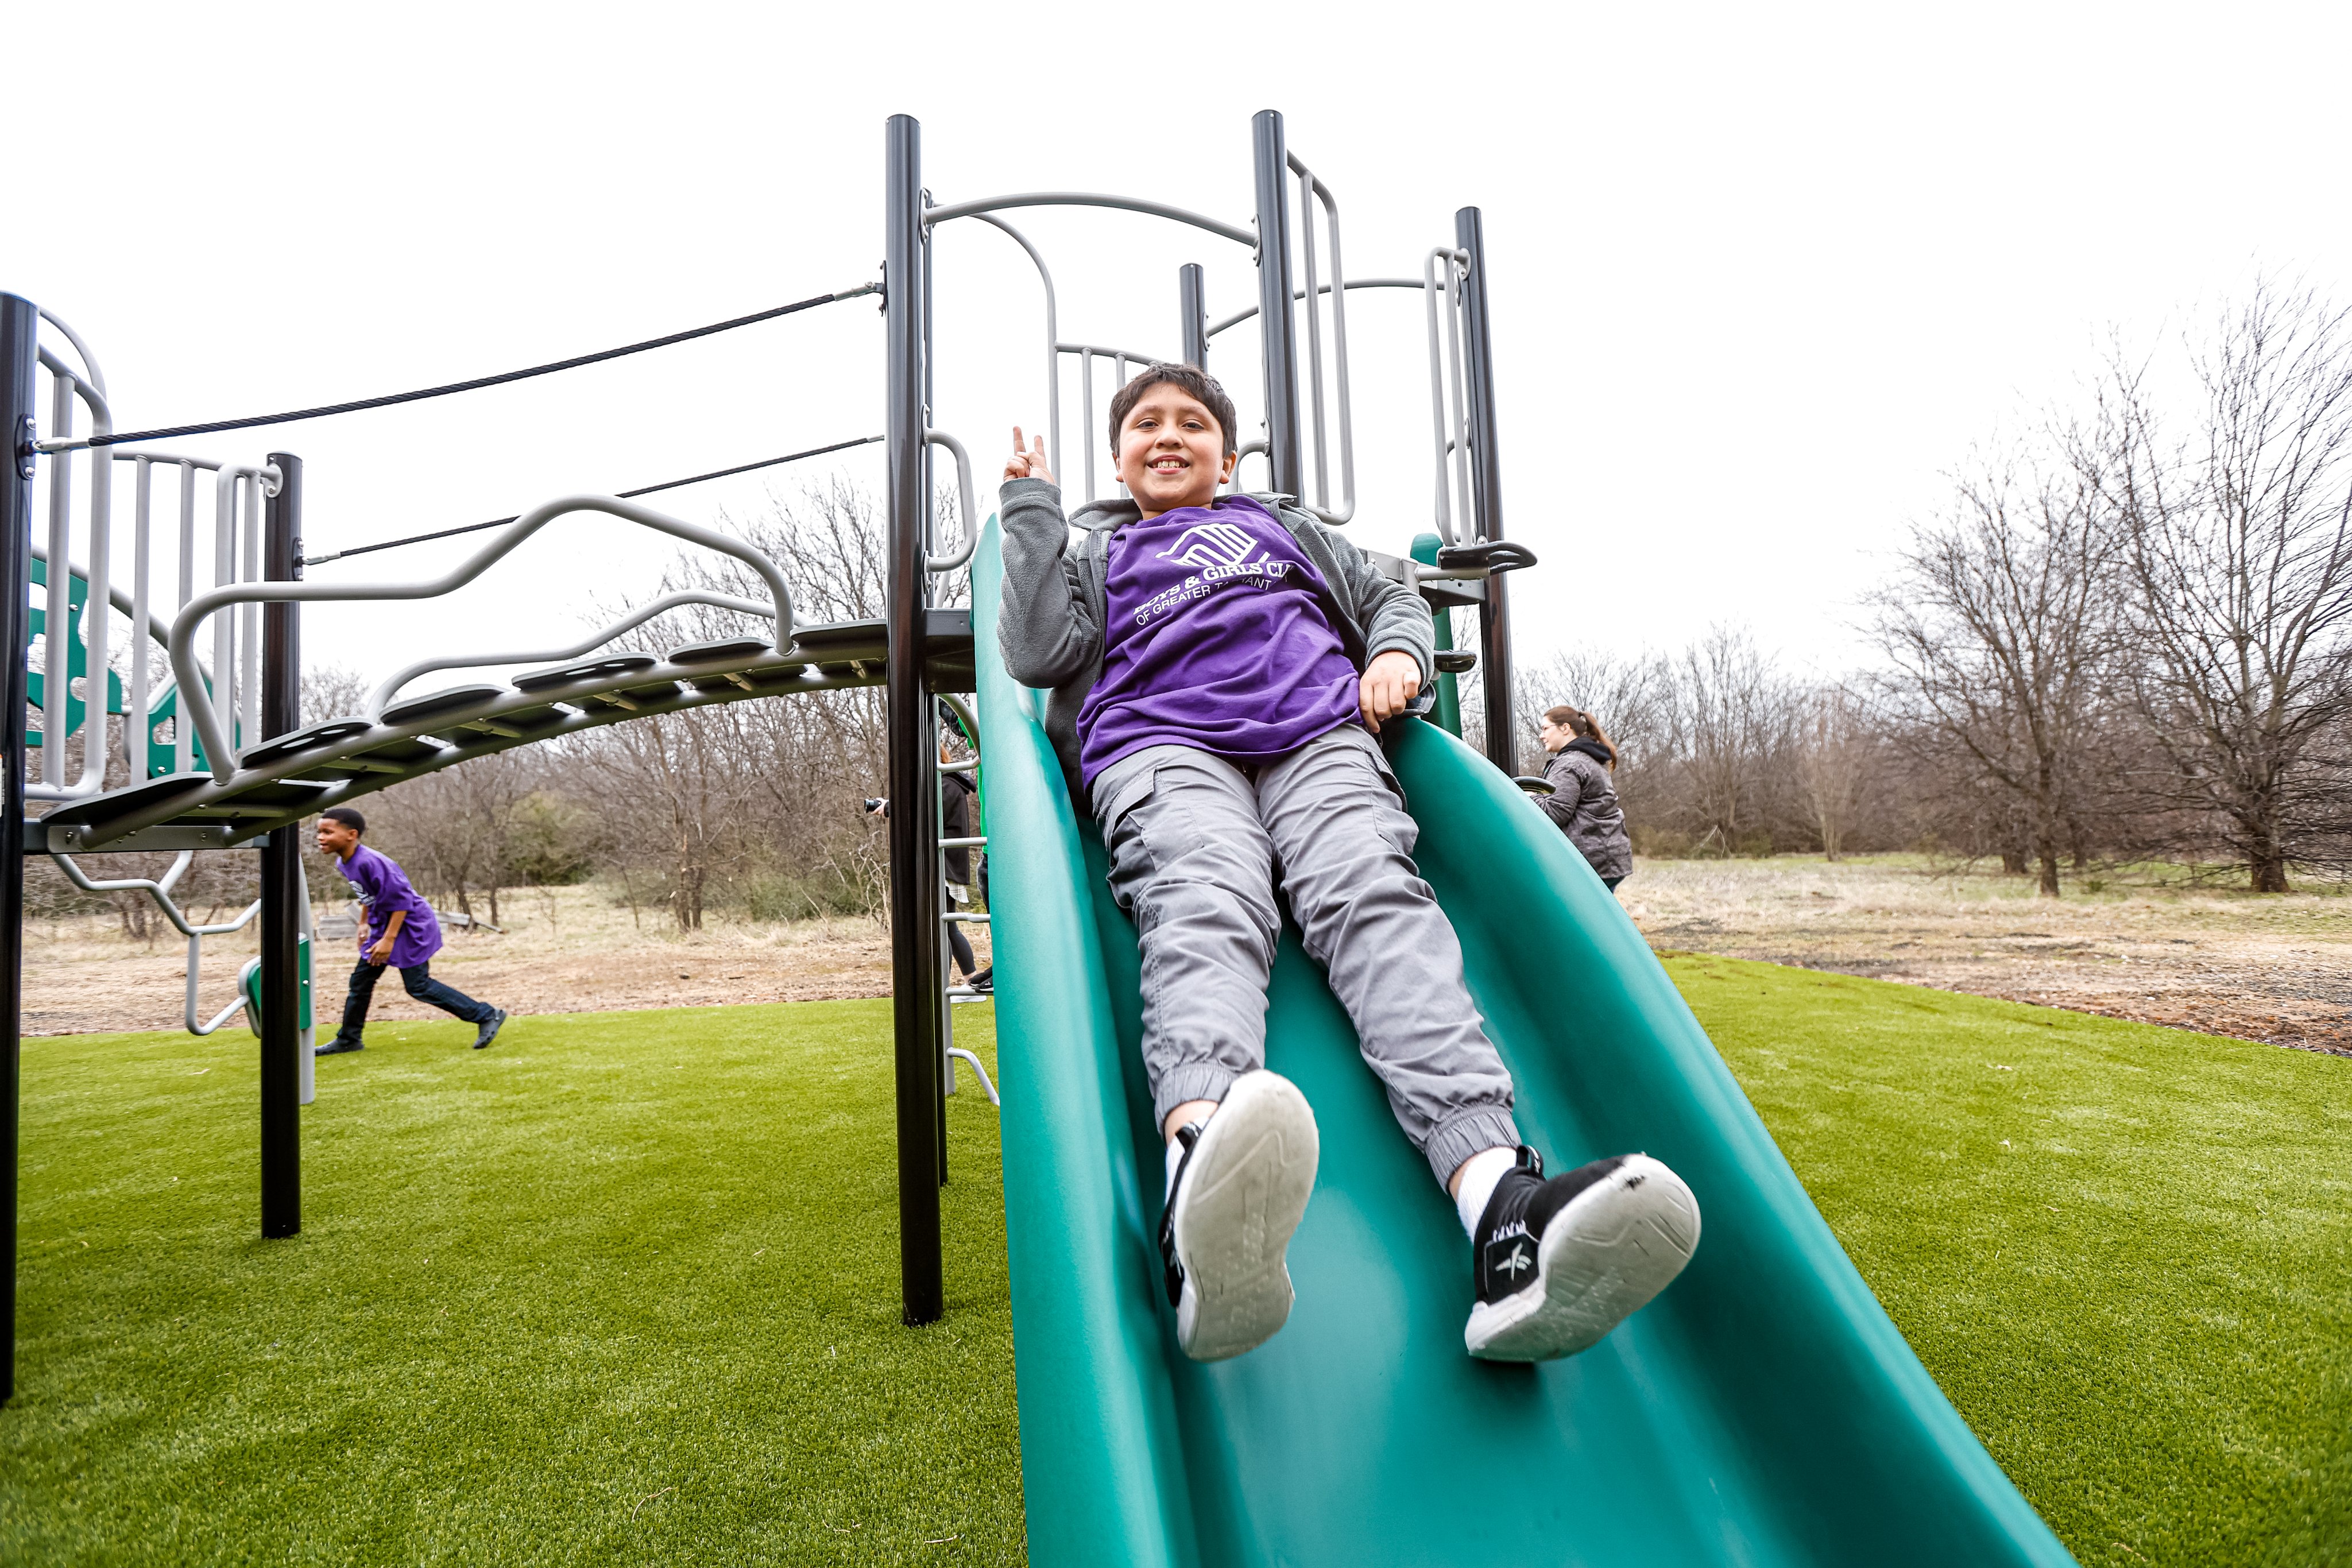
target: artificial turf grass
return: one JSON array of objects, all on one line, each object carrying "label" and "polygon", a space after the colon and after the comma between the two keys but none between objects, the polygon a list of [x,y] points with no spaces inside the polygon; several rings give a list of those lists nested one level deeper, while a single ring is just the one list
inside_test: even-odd
[{"label": "artificial turf grass", "polygon": [[[306,1113],[309,1231],[290,1244],[257,1239],[250,1037],[119,1036],[27,1042],[24,1391],[0,1419],[0,1561],[926,1561],[946,1552],[1017,1558],[1021,1526],[992,1112],[968,1088],[952,1106],[948,1324],[918,1333],[898,1328],[886,1004],[527,1019],[478,1058],[457,1025],[376,1026],[368,1053],[320,1062],[321,1103]],[[2343,1061],[2133,1024],[1732,960],[1672,957],[1668,965],[1872,1285],[1993,1453],[2086,1563],[2318,1563],[2352,1556],[2347,1473]],[[837,1188],[803,1172],[846,1148]]]},{"label": "artificial turf grass", "polygon": [[[26,1041],[18,1395],[0,1418],[0,1561],[11,1563],[751,1563],[1020,1561],[1023,1526],[995,1113],[968,1077],[950,1108],[951,1182],[943,1195],[948,1317],[929,1330],[901,1328],[887,1001],[520,1018],[482,1054],[461,1025],[376,1024],[365,1052],[320,1061],[318,1103],[304,1112],[304,1233],[285,1241],[258,1239],[255,1046],[248,1034],[79,1036]],[[958,1040],[993,1063],[991,1009],[961,1008]]]},{"label": "artificial turf grass", "polygon": [[1932,1374],[2021,1490],[2085,1564],[2352,1563],[2352,1061],[2243,1041],[1864,979],[1701,956],[1667,955],[1666,966],[1855,1263]]}]

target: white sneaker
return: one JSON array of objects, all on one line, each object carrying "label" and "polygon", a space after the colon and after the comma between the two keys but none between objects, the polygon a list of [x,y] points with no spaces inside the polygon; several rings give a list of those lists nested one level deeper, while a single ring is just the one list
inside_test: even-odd
[{"label": "white sneaker", "polygon": [[1286,1246],[1301,1219],[1313,1186],[1319,1156],[1319,1138],[1311,1109],[1294,1083],[1263,1069],[1238,1078],[1206,1124],[1180,1128],[1177,1136],[1185,1146],[1159,1232],[1170,1300],[1176,1311],[1179,1344],[1189,1357],[1204,1362],[1226,1359],[1256,1347],[1284,1326],[1295,1297],[1286,1261]]},{"label": "white sneaker", "polygon": [[1522,1147],[1518,1167],[1505,1175],[1487,1205],[1472,1248],[1475,1297],[1464,1336],[1470,1354],[1485,1359],[1529,1362],[1562,1357],[1588,1348],[1666,1287],[1694,1254],[1701,1229],[1698,1207],[1689,1187],[1665,1165],[1641,1153],[1599,1160],[1546,1182],[1536,1151]]}]

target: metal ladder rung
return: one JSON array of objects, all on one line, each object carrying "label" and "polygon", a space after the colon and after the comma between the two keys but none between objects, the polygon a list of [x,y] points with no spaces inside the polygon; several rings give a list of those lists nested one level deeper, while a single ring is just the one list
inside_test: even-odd
[{"label": "metal ladder rung", "polygon": [[942,851],[959,848],[968,848],[984,846],[988,841],[983,835],[971,837],[943,838],[938,841],[938,847]]},{"label": "metal ladder rung", "polygon": [[947,912],[941,915],[943,923],[956,923],[991,924],[991,915],[984,914],[970,914],[956,912]]}]

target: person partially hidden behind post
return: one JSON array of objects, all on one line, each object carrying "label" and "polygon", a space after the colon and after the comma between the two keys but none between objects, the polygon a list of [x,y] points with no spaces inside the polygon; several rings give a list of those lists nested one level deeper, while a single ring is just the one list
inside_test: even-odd
[{"label": "person partially hidden behind post", "polygon": [[359,1051],[375,983],[387,964],[401,970],[406,994],[478,1027],[473,1049],[484,1049],[493,1041],[509,1016],[505,1010],[467,997],[429,975],[429,961],[443,945],[438,923],[429,904],[416,893],[398,864],[361,842],[367,824],[358,810],[333,806],[321,813],[315,836],[319,850],[334,857],[365,913],[359,935],[361,959],[352,975],[341,1027],[331,1042],[315,1048],[314,1056]]},{"label": "person partially hidden behind post", "polygon": [[1045,727],[1105,837],[1115,898],[1133,916],[1140,941],[1144,1061],[1166,1149],[1160,1247],[1180,1346],[1203,1362],[1246,1353],[1283,1327],[1295,1298],[1285,1254],[1314,1186],[1319,1147],[1315,1116],[1296,1085],[1265,1067],[1266,986],[1281,927],[1276,868],[1309,956],[1324,969],[1401,1125],[1454,1204],[1471,1241],[1473,1289],[1465,1342],[1471,1355],[1507,1362],[1548,1360],[1587,1349],[1675,1280],[1696,1247],[1701,1220],[1693,1193],[1664,1163],[1642,1154],[1615,1155],[1549,1179],[1514,1123],[1514,1087],[1466,988],[1458,937],[1411,859],[1418,830],[1373,733],[1400,717],[1433,669],[1433,619],[1419,595],[1382,575],[1360,550],[1276,496],[1217,495],[1237,466],[1234,407],[1217,382],[1189,365],[1153,365],[1121,388],[1110,405],[1109,444],[1128,497],[1082,508],[1075,545],[1041,439],[1024,451],[1018,428],[1001,494],[1004,584],[999,638],[1008,672],[1024,685],[1050,688]]}]

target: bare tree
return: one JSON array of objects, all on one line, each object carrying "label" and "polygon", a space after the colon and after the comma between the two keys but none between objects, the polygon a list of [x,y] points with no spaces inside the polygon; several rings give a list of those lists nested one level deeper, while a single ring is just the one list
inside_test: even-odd
[{"label": "bare tree", "polygon": [[2063,465],[2037,471],[2027,458],[1991,463],[1960,479],[1946,513],[1914,528],[1892,580],[1876,591],[1874,635],[1891,665],[1885,689],[1923,737],[1955,752],[2010,798],[2043,896],[2060,895],[2060,870],[2085,744],[2094,729],[2116,638],[2109,609],[2114,598],[2092,489]]},{"label": "bare tree", "polygon": [[1864,705],[1842,685],[1828,685],[1816,689],[1803,699],[1797,716],[1791,750],[1796,785],[1826,860],[1838,862],[1854,837],[1863,815],[1864,787],[1879,746]]},{"label": "bare tree", "polygon": [[1669,663],[1673,747],[1699,848],[1714,847],[1726,855],[1750,852],[1770,845],[1771,799],[1779,783],[1790,725],[1789,687],[1745,629],[1717,626]]},{"label": "bare tree", "polygon": [[2111,507],[2133,591],[2138,702],[2181,800],[2205,809],[2259,893],[2288,892],[2290,863],[2311,856],[2321,835],[2343,831],[2339,768],[2320,749],[2352,711],[2352,355],[2344,312],[2309,290],[2263,282],[2242,304],[2224,309],[2210,347],[2189,350],[2199,404],[2185,434],[2168,429],[2145,371],[2114,356],[2093,434],[2077,444],[2081,464]]},{"label": "bare tree", "polygon": [[1586,711],[1597,720],[1619,756],[1612,779],[1630,824],[1638,823],[1654,806],[1664,807],[1657,798],[1664,764],[1671,760],[1672,716],[1671,679],[1664,662],[1653,653],[1597,648],[1560,652],[1544,664],[1517,671],[1515,706],[1520,714],[1519,750],[1527,771],[1539,773],[1543,765],[1538,727],[1547,709],[1565,704]]}]

